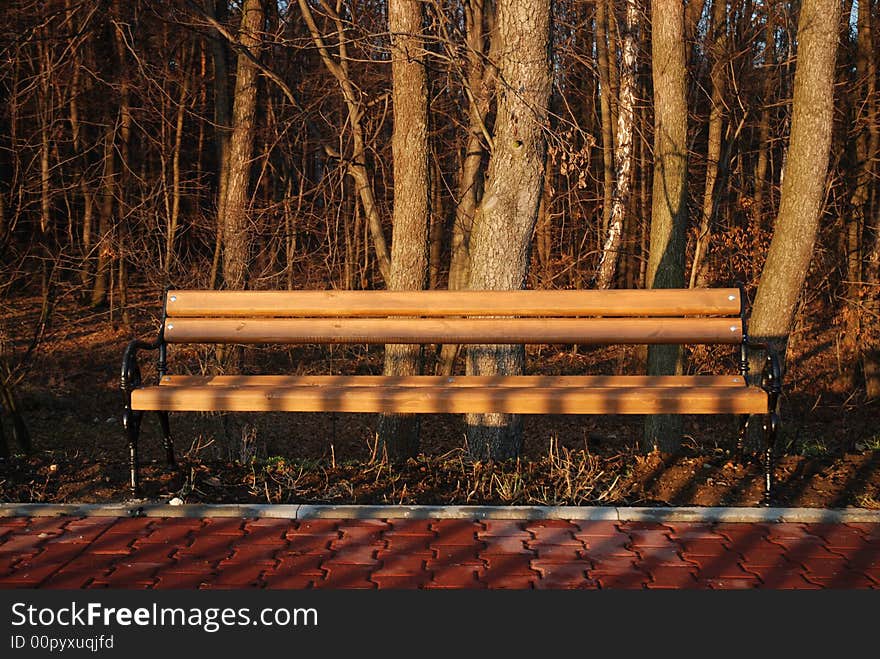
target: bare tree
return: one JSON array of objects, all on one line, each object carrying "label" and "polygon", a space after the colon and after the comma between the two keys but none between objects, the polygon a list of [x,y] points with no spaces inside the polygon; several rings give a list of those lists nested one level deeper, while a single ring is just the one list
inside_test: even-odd
[{"label": "bare tree", "polygon": [[[394,130],[392,140],[394,175],[394,205],[391,264],[388,286],[389,290],[416,290],[425,288],[428,262],[429,193],[428,154],[428,104],[423,37],[423,16],[421,3],[417,0],[390,0],[388,8],[388,23],[391,40]],[[391,458],[411,457],[418,452],[418,415],[383,415],[379,428],[379,439]],[[384,374],[389,375],[419,375],[422,370],[422,345],[386,345]]]},{"label": "bare tree", "polygon": [[[684,284],[684,247],[687,216],[687,130],[686,75],[684,41],[684,0],[653,0],[651,5],[652,19],[652,54],[654,101],[654,169],[649,258],[645,282],[648,288],[681,288]],[[647,451],[675,452],[679,448],[681,433],[681,417],[666,415],[650,415],[646,419],[642,448]],[[681,346],[653,345],[648,347],[648,375],[681,373]]]},{"label": "bare tree", "polygon": [[[495,29],[495,4],[490,0],[473,0],[463,4],[465,24],[466,76],[463,82],[468,103],[467,131],[457,184],[457,199],[451,237],[448,288],[453,291],[467,287],[470,274],[470,245],[475,213],[482,196],[483,159],[492,141],[487,125],[491,101],[494,97],[497,75],[495,67],[499,41]],[[452,374],[459,346],[448,344],[442,346],[437,368],[438,375]]]},{"label": "bare tree", "polygon": [[[498,108],[486,190],[475,219],[471,243],[470,288],[481,290],[521,289],[525,283],[532,237],[542,190],[546,150],[544,134],[550,90],[550,74],[548,58],[549,21],[549,1],[500,0],[498,7],[498,36],[500,40]],[[475,457],[499,459],[517,455],[521,447],[521,426],[518,417],[502,414],[472,415],[467,416],[469,452]],[[522,372],[524,361],[522,346],[482,346],[469,347],[467,358],[467,371],[470,375],[511,374]]]},{"label": "bare tree", "polygon": [[805,0],[802,4],[798,23],[797,40],[798,47],[792,106],[791,134],[779,209],[769,250],[754,304],[750,332],[756,340],[769,342],[784,354],[811,258],[824,201],[833,123],[833,90],[841,8],[838,0]]},{"label": "bare tree", "polygon": [[626,0],[626,18],[619,78],[619,95],[617,125],[615,136],[614,159],[615,167],[610,219],[607,226],[607,234],[597,270],[596,285],[599,289],[611,288],[616,271],[620,247],[623,236],[625,217],[631,190],[631,176],[635,157],[633,147],[637,52],[637,37],[639,10],[636,0]]},{"label": "bare tree", "polygon": [[701,216],[689,281],[689,286],[706,285],[708,274],[706,257],[711,237],[711,226],[716,205],[716,181],[718,177],[719,163],[722,151],[722,132],[724,120],[724,105],[726,52],[727,6],[726,0],[713,0],[712,14],[709,31],[711,42],[708,49],[712,60],[710,78],[711,89],[705,183]]},{"label": "bare tree", "polygon": [[238,58],[232,117],[232,131],[227,152],[225,199],[217,205],[222,211],[221,221],[223,240],[223,281],[228,289],[243,289],[247,284],[251,244],[248,223],[248,193],[255,128],[255,114],[257,97],[258,71],[252,59],[260,55],[264,15],[262,0],[245,0],[242,10],[241,25],[238,40],[243,50],[239,53]]}]

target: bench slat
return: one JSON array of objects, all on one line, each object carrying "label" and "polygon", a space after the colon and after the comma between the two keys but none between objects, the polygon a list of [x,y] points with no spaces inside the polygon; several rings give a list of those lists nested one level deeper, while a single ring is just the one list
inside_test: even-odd
[{"label": "bench slat", "polygon": [[490,319],[484,318],[432,319],[416,318],[406,319],[362,318],[345,320],[314,318],[305,319],[273,318],[174,318],[166,323],[164,337],[170,343],[308,344],[313,343],[413,344],[434,343],[478,344],[528,344],[543,343],[580,344],[653,344],[708,343],[731,344],[740,343],[742,338],[742,324],[739,318],[562,318],[549,322],[544,319]]},{"label": "bench slat", "polygon": [[593,376],[543,375],[509,376],[395,376],[373,375],[310,375],[300,376],[278,375],[232,375],[210,376],[169,375],[162,378],[159,386],[168,387],[238,387],[261,386],[280,387],[315,386],[370,386],[443,387],[580,387],[584,388],[629,387],[744,387],[742,376],[727,375],[721,376],[708,375],[688,376],[615,376],[597,375]]},{"label": "bench slat", "polygon": [[585,316],[651,316],[738,315],[740,308],[740,293],[737,288],[723,289],[584,290],[454,291],[441,290],[421,291],[225,291],[173,290],[168,292],[167,313],[168,317],[361,317],[406,316],[440,317],[445,316],[531,316],[562,317]]},{"label": "bench slat", "polygon": [[767,412],[767,393],[756,387],[614,387],[587,389],[568,387],[497,387],[475,388],[440,387],[352,387],[348,386],[248,387],[175,387],[153,386],[132,391],[132,408],[139,410],[262,412],[442,413],[591,414],[654,414],[663,413],[686,414],[743,414]]}]

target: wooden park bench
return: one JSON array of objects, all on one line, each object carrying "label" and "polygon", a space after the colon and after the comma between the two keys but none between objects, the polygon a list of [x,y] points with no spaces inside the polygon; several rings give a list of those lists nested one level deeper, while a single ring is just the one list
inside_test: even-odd
[{"label": "wooden park bench", "polygon": [[[154,342],[132,341],[124,352],[121,382],[124,399],[123,421],[130,450],[131,489],[138,495],[138,437],[143,412],[158,411],[169,464],[175,462],[168,412],[280,412],[599,414],[739,414],[738,459],[750,416],[762,414],[765,443],[763,452],[765,499],[769,500],[781,381],[779,359],[769,347],[748,341],[744,296],[738,288],[721,289],[498,291],[239,291],[171,290],[166,293],[162,325]],[[680,376],[607,375],[403,377],[371,375],[294,376],[290,375],[175,375],[167,373],[167,345],[182,344],[726,344],[739,346],[739,373]],[[142,382],[136,355],[141,349],[158,349],[158,382],[148,386]],[[767,360],[758,385],[747,384],[749,349],[764,349]]]}]

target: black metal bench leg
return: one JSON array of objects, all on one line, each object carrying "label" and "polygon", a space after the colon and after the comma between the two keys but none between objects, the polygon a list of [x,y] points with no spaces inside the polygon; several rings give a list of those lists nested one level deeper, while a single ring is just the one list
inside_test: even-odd
[{"label": "black metal bench leg", "polygon": [[764,505],[770,506],[773,481],[774,462],[773,453],[778,429],[779,421],[778,415],[774,412],[765,416],[763,426],[765,438],[764,457],[764,497],[763,501]]},{"label": "black metal bench leg", "polygon": [[125,410],[123,414],[123,423],[128,443],[129,449],[130,485],[132,496],[137,497],[140,489],[139,484],[139,474],[138,457],[137,453],[142,413],[129,410]]},{"label": "black metal bench leg", "polygon": [[735,448],[735,459],[736,463],[742,465],[744,456],[744,448],[746,435],[748,428],[750,419],[750,415],[742,415],[739,417],[740,421],[740,426]]},{"label": "black metal bench leg", "polygon": [[174,466],[176,463],[175,459],[173,437],[171,433],[169,416],[168,412],[160,411],[158,413],[163,436],[163,442],[166,454],[166,458],[169,465]]}]

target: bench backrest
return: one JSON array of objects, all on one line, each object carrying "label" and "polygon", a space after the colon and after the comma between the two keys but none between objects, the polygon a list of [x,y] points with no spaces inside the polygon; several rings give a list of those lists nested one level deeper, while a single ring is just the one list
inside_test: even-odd
[{"label": "bench backrest", "polygon": [[233,291],[169,290],[166,299],[164,338],[169,343],[305,344],[310,343],[407,343],[500,344],[517,343],[622,344],[741,343],[743,336],[740,290],[723,289],[452,291]]}]

